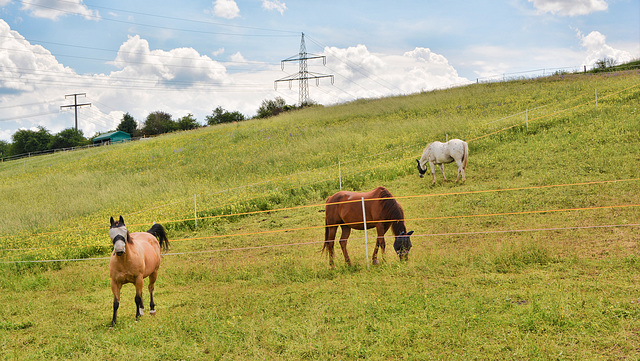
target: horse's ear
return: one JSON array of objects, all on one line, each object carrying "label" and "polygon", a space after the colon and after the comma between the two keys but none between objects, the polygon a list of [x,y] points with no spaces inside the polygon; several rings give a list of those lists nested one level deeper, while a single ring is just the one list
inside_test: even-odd
[{"label": "horse's ear", "polygon": [[110,217],[110,222],[111,226],[113,226],[115,222],[113,218],[114,217]]},{"label": "horse's ear", "polygon": [[125,224],[124,221],[123,217],[121,216],[120,215],[119,221],[123,226]]},{"label": "horse's ear", "polygon": [[407,233],[408,236],[412,235],[414,232],[415,231],[411,231]]}]

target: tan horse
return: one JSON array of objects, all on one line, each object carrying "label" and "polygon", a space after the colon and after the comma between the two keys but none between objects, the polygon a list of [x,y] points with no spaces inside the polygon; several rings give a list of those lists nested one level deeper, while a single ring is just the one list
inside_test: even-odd
[{"label": "tan horse", "polygon": [[408,254],[411,247],[410,235],[414,232],[406,232],[403,209],[390,192],[385,187],[379,187],[371,191],[363,193],[344,191],[337,192],[326,200],[325,215],[325,241],[322,251],[328,250],[330,267],[334,268],[334,242],[338,226],[343,230],[339,241],[346,263],[351,265],[346,246],[348,238],[352,229],[364,230],[362,198],[364,198],[367,230],[376,227],[377,239],[371,262],[378,265],[377,254],[379,246],[384,253],[385,247],[384,233],[391,227],[395,236],[394,248],[401,260],[408,260]]},{"label": "tan horse", "polygon": [[144,308],[142,299],[143,279],[149,277],[150,313],[155,315],[155,305],[153,299],[154,284],[156,280],[161,258],[161,248],[164,250],[168,249],[168,240],[164,228],[159,224],[154,224],[149,231],[129,233],[126,227],[122,216],[120,216],[119,221],[115,222],[112,216],[110,220],[111,224],[109,235],[114,245],[114,249],[110,259],[110,266],[111,288],[114,296],[112,326],[115,326],[119,305],[121,288],[123,284],[134,283],[136,290],[135,302],[136,306],[136,319],[142,316]]}]

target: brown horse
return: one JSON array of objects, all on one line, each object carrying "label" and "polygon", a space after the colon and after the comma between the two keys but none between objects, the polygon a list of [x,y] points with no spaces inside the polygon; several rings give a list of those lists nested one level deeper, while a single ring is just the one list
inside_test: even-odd
[{"label": "brown horse", "polygon": [[390,192],[385,187],[379,187],[369,192],[363,193],[344,191],[337,192],[326,200],[325,217],[325,241],[322,251],[328,250],[330,267],[334,268],[334,243],[338,225],[342,230],[341,237],[339,241],[347,264],[352,265],[346,247],[348,238],[352,229],[364,230],[362,198],[364,198],[367,229],[376,227],[377,239],[372,261],[374,265],[378,264],[377,256],[378,248],[385,250],[385,242],[384,235],[391,226],[395,237],[394,248],[401,260],[408,260],[408,254],[411,247],[410,236],[413,232],[406,232],[403,209]]},{"label": "brown horse", "polygon": [[115,222],[112,216],[110,220],[111,224],[109,235],[114,245],[114,249],[110,259],[110,266],[111,288],[114,296],[112,326],[115,326],[119,305],[121,288],[123,284],[134,283],[136,290],[135,302],[136,306],[136,321],[143,313],[144,308],[142,299],[143,279],[149,276],[150,313],[155,315],[155,305],[153,299],[154,284],[156,280],[161,258],[161,248],[167,251],[169,244],[164,228],[159,224],[155,224],[146,232],[139,232],[129,233],[126,227],[122,216],[120,216],[119,221]]}]

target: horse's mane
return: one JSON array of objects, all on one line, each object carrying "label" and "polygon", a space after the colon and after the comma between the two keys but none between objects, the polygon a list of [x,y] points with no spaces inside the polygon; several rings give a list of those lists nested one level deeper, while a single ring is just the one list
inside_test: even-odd
[{"label": "horse's mane", "polygon": [[380,200],[383,204],[382,210],[383,214],[381,218],[392,221],[392,230],[394,235],[398,235],[402,233],[407,231],[404,222],[404,213],[402,208],[398,202],[393,198],[394,196],[387,189],[383,187],[378,187],[378,193],[377,198],[389,198]]}]

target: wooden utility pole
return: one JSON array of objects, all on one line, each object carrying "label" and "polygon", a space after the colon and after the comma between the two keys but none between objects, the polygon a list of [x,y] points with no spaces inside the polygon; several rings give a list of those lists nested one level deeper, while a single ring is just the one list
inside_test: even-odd
[{"label": "wooden utility pole", "polygon": [[90,105],[91,107],[91,103],[78,104],[77,100],[77,96],[81,95],[86,97],[86,93],[76,93],[74,94],[65,95],[65,99],[71,96],[75,97],[74,98],[74,104],[71,105],[61,106],[61,110],[63,108],[67,108],[74,107],[75,109],[75,126],[76,132],[78,129],[78,107]]}]

